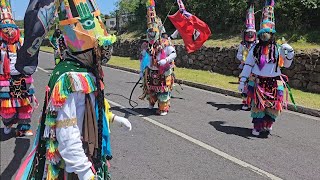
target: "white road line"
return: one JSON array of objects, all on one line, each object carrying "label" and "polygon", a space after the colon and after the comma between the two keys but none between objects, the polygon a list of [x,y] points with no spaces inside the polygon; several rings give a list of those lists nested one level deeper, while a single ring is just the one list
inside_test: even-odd
[{"label": "white road line", "polygon": [[[237,98],[232,96],[227,96],[223,94],[209,91],[207,90],[197,88],[181,84],[183,85],[181,86],[188,88],[199,91],[212,94],[224,97],[225,98],[227,98],[235,100],[239,100],[241,98]],[[313,120],[320,121],[320,118],[313,116],[309,115],[296,112],[287,110],[283,110],[287,113],[288,113],[299,116],[305,118],[311,119]],[[109,67],[105,67],[105,68],[109,68],[116,71],[121,71],[126,73],[133,74],[138,76],[139,75],[135,73],[122,70]]]},{"label": "white road line", "polygon": [[50,72],[38,66],[37,69],[38,69],[46,73],[50,74]]},{"label": "white road line", "polygon": [[115,106],[121,107],[124,110],[143,119],[148,122],[153,124],[174,134],[193,143],[218,155],[234,163],[250,170],[262,176],[267,177],[273,180],[281,180],[281,178],[276,176],[250,164],[230,155],[211,146],[201,141],[196,139],[170,127],[160,123],[157,121],[150,118],[144,116],[138,113],[115,102],[108,100],[109,103]]}]

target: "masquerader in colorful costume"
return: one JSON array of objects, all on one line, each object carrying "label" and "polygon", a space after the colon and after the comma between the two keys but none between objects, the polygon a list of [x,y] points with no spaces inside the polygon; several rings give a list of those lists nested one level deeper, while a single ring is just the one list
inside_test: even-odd
[{"label": "masquerader in colorful costume", "polygon": [[0,10],[1,15],[0,24],[0,39],[1,43],[0,47],[1,51],[0,68],[0,115],[5,126],[4,131],[5,134],[9,134],[11,131],[11,127],[13,124],[17,124],[17,135],[20,136],[26,135],[27,136],[32,136],[31,125],[30,126],[32,111],[33,113],[34,108],[33,106],[36,101],[34,94],[33,78],[22,74],[16,70],[15,65],[17,57],[17,52],[22,45],[23,41],[20,37],[20,31],[13,20],[12,11],[8,0],[1,0]]},{"label": "masquerader in colorful costume", "polygon": [[[84,180],[99,179],[103,180],[110,179],[107,162],[112,158],[111,152],[109,128],[110,123],[114,121],[121,123],[131,131],[131,124],[127,119],[112,114],[109,110],[110,106],[104,96],[104,92],[103,73],[101,65],[102,61],[107,61],[110,57],[110,46],[115,42],[116,37],[107,34],[103,23],[100,17],[100,12],[94,0],[31,0],[25,16],[25,21],[26,33],[34,34],[27,39],[24,48],[18,55],[17,67],[24,73],[30,73],[36,66],[38,60],[34,58],[39,52],[39,46],[36,45],[39,38],[43,38],[53,23],[56,12],[59,13],[60,27],[66,41],[67,49],[65,57],[55,68],[52,73],[47,88],[43,111],[34,145],[30,154],[22,165],[16,177],[16,180],[32,179],[62,180],[77,179]],[[19,55],[29,57],[29,64],[20,63]],[[34,29],[33,23],[40,23],[47,26],[38,26],[39,29]],[[37,19],[37,22],[28,22],[28,18]],[[34,56],[29,54],[34,52]],[[43,14],[45,19],[41,18]]]},{"label": "masquerader in colorful costume", "polygon": [[52,36],[50,38],[50,43],[54,50],[54,57],[55,65],[56,65],[63,59],[65,50],[67,50],[67,49],[64,37],[60,29],[56,29]]},{"label": "masquerader in colorful costume", "polygon": [[[243,66],[245,62],[249,52],[256,43],[256,36],[255,21],[254,6],[254,2],[252,1],[249,6],[249,9],[247,10],[246,21],[246,29],[243,33],[243,39],[239,46],[237,54],[237,59],[242,63],[239,65],[239,69],[243,70]],[[243,93],[242,94],[242,105],[243,103],[242,109],[244,110],[248,110],[250,107],[250,97],[247,96],[247,83],[245,83],[245,89]]]},{"label": "masquerader in colorful costume", "polygon": [[256,136],[267,136],[270,132],[272,128],[272,125],[283,109],[287,104],[284,100],[284,94],[289,88],[287,84],[288,79],[283,75],[281,73],[281,68],[289,68],[291,65],[293,60],[294,54],[293,48],[287,44],[278,45],[275,41],[275,32],[274,5],[274,0],[267,0],[263,9],[260,29],[258,33],[259,42],[251,49],[245,62],[243,70],[240,76],[239,92],[244,92],[245,84],[249,79],[248,86],[248,96],[252,97],[251,110],[251,117],[253,118],[252,122],[254,125],[252,134]]},{"label": "masquerader in colorful costume", "polygon": [[177,57],[175,49],[171,44],[170,40],[165,32],[164,26],[162,24],[160,18],[157,17],[155,9],[155,4],[154,0],[150,0],[147,4],[147,27],[148,49],[143,55],[141,62],[141,75],[144,78],[143,83],[143,95],[139,97],[143,100],[146,96],[149,101],[149,109],[153,109],[154,105],[158,100],[158,114],[162,115],[166,115],[169,111],[170,105],[171,92],[173,87],[174,81],[173,71],[174,63],[174,59]]}]

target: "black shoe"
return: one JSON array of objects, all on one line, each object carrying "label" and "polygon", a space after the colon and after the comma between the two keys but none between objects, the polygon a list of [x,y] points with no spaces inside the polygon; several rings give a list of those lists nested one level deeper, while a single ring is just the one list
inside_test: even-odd
[{"label": "black shoe", "polygon": [[262,131],[261,130],[259,137],[262,138],[268,138],[269,134],[270,136],[270,131],[266,130]]}]

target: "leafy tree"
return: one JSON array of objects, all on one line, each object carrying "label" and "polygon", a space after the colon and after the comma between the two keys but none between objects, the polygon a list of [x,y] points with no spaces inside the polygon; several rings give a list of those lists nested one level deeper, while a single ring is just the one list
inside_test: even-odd
[{"label": "leafy tree", "polygon": [[15,20],[16,25],[21,29],[24,29],[24,21],[22,20]]},{"label": "leafy tree", "polygon": [[[197,16],[209,25],[214,34],[218,33],[233,34],[241,32],[245,27],[246,10],[248,6],[248,1],[255,1],[256,19],[256,28],[259,29],[261,13],[265,0],[184,0],[184,4],[189,12]],[[320,22],[319,24],[320,16],[320,0],[276,0],[275,13],[276,25],[276,29],[278,32],[285,33],[290,35],[297,34],[301,35],[310,33],[314,35],[308,38],[309,40],[318,39],[320,43]],[[120,14],[131,13],[135,15],[135,20],[130,27],[138,30],[145,31],[146,25],[146,9],[145,4],[146,0],[119,0],[117,6]],[[157,15],[164,21],[168,13],[173,14],[179,9],[175,3],[176,0],[156,0],[156,7]],[[174,28],[170,22],[167,19],[164,26],[169,30]]]}]

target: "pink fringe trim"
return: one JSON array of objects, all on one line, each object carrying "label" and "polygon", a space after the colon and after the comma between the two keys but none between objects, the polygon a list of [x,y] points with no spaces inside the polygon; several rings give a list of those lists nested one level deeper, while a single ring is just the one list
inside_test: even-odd
[{"label": "pink fringe trim", "polygon": [[5,119],[9,119],[13,117],[15,114],[16,113],[0,113],[0,116]]},{"label": "pink fringe trim", "polygon": [[18,116],[19,119],[30,119],[31,117],[31,113],[19,113]]},{"label": "pink fringe trim", "polygon": [[0,86],[5,87],[11,86],[10,85],[9,81],[0,81]]},{"label": "pink fringe trim", "polygon": [[[5,87],[6,87],[10,86],[10,82],[8,81],[0,81],[0,86]],[[26,84],[30,84],[34,82],[33,78],[30,76],[26,78],[25,77],[26,83]]]}]

